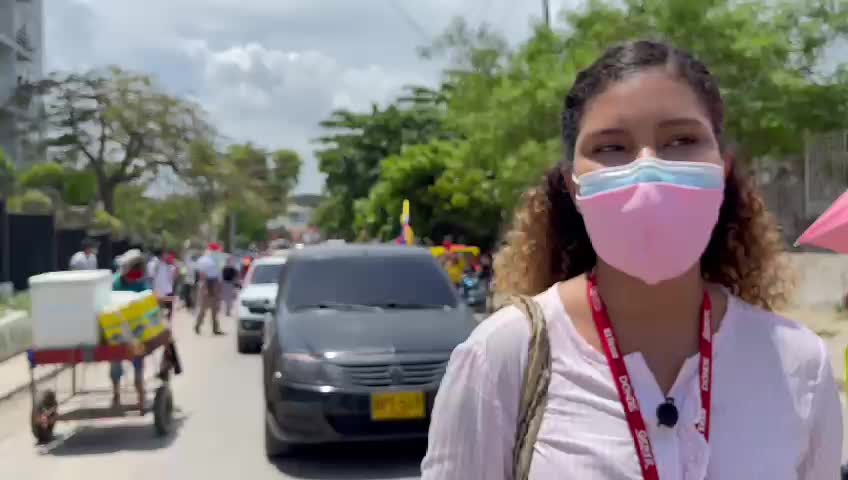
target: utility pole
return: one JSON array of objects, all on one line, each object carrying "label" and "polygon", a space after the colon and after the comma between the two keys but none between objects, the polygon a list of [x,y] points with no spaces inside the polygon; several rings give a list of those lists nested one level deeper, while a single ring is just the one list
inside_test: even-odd
[{"label": "utility pole", "polygon": [[542,0],[543,15],[543,19],[546,27],[550,29],[550,9],[549,0]]},{"label": "utility pole", "polygon": [[229,252],[233,252],[235,250],[236,242],[236,217],[237,213],[234,211],[232,211],[229,216],[229,221],[228,244],[229,242],[228,248]]}]

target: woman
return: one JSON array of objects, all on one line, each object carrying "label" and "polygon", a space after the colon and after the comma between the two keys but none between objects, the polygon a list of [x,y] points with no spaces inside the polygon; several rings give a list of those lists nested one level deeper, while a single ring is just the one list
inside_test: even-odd
[{"label": "woman", "polygon": [[790,284],[777,228],[751,181],[736,168],[722,143],[723,105],[718,86],[704,65],[689,55],[659,42],[638,41],[611,48],[578,77],[566,98],[562,120],[565,160],[550,170],[542,187],[529,192],[495,264],[496,283],[501,291],[535,295],[550,342],[550,381],[529,398],[538,400],[538,435],[524,435],[533,409],[518,428],[519,398],[539,385],[521,387],[529,357],[545,350],[530,348],[530,323],[518,307],[504,308],[488,319],[454,352],[434,406],[428,453],[422,464],[423,479],[514,479],[514,453],[528,452],[530,479],[821,479],[838,478],[841,449],[841,409],[824,342],[807,329],[771,312],[788,298]]}]

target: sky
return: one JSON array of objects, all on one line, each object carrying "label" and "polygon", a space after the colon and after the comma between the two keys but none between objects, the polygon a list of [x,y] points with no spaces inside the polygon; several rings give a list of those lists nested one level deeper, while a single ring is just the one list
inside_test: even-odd
[{"label": "sky", "polygon": [[[294,148],[305,160],[296,193],[320,193],[324,182],[313,155],[314,141],[321,133],[318,123],[336,108],[365,109],[373,102],[386,104],[407,84],[436,84],[440,74],[440,63],[419,59],[415,48],[428,44],[458,15],[475,25],[486,22],[515,45],[530,36],[531,24],[542,17],[542,0],[45,0],[45,70],[81,70],[114,64],[151,74],[172,93],[196,100],[203,106],[226,140],[233,142],[251,141],[267,148]],[[580,0],[550,0],[552,15]]]}]

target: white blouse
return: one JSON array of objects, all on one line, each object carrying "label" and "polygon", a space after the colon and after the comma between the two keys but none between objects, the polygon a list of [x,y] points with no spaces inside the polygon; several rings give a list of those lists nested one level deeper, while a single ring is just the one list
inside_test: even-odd
[{"label": "white blouse", "polygon": [[[842,437],[841,405],[824,342],[804,326],[749,305],[731,296],[720,329],[714,336],[712,406],[709,445],[695,427],[701,403],[697,383],[698,355],[688,358],[669,394],[679,409],[680,418],[675,428],[658,427],[655,409],[665,398],[640,353],[634,352],[624,357],[650,436],[661,480],[834,480],[839,478]],[[498,311],[478,327],[466,342],[455,349],[435,402],[427,452],[422,464],[423,480],[510,480],[517,412],[529,338],[529,325],[517,308],[511,307]],[[642,480],[642,476],[628,426],[605,357],[578,334],[562,304],[555,285],[536,297],[545,312],[552,351],[552,376],[544,413],[532,460],[530,479],[557,479]]]}]

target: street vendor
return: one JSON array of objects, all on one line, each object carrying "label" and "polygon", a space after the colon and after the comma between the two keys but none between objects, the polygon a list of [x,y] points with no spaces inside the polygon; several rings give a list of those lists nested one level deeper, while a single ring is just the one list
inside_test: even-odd
[{"label": "street vendor", "polygon": [[[144,256],[139,249],[132,249],[117,258],[118,270],[114,277],[113,286],[113,291],[123,291],[142,292],[150,289],[145,274],[146,265]],[[138,396],[138,408],[143,413],[145,409],[145,400],[143,362],[143,357],[139,357],[132,360],[134,371],[134,381]],[[117,407],[121,405],[120,396],[120,381],[124,373],[122,361],[111,362],[110,374],[113,388],[113,406]]]}]

